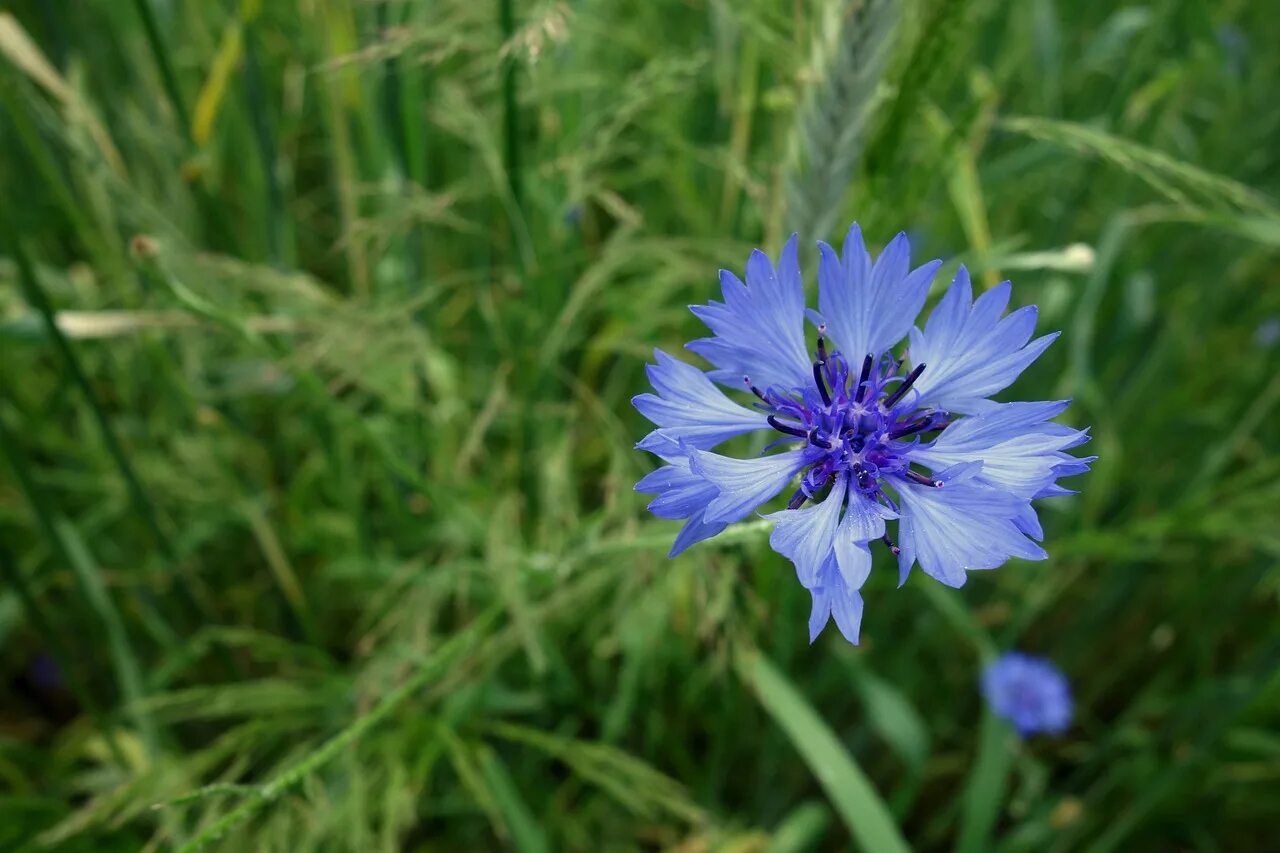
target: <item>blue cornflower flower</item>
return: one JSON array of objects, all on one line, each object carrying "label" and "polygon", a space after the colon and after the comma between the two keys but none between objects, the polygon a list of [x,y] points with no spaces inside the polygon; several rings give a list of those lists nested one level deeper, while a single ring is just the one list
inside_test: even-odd
[{"label": "blue cornflower flower", "polygon": [[[1090,461],[1065,452],[1089,440],[1088,432],[1049,422],[1066,408],[1067,401],[996,403],[988,398],[1008,386],[1058,335],[1031,338],[1037,309],[1024,307],[1002,317],[1011,293],[1006,281],[973,300],[968,272],[962,267],[922,330],[913,327],[941,261],[911,269],[906,234],[896,236],[873,263],[856,223],[849,230],[842,255],[820,242],[819,312],[806,311],[794,234],[774,264],[758,249],[747,260],[745,283],[729,271],[720,272],[724,300],[690,308],[714,333],[687,346],[715,366],[708,373],[658,350],[647,372],[655,392],[634,397],[635,407],[658,427],[636,445],[660,457],[665,465],[638,482],[637,490],[658,495],[649,507],[659,517],[685,520],[670,556],[752,514],[799,477],[785,509],[764,516],[775,522],[770,544],[794,563],[800,582],[813,596],[809,639],[814,640],[832,617],[847,640],[857,643],[863,604],[859,591],[871,569],[870,543],[880,539],[898,559],[900,585],[917,562],[927,574],[953,587],[964,584],[967,570],[995,568],[1011,557],[1043,560],[1042,532],[1031,500],[1069,493],[1057,479],[1085,471]],[[778,435],[761,456],[737,460],[711,451],[727,439],[759,430]],[[733,400],[717,384],[755,395],[750,408]],[[818,327],[814,357],[805,341],[805,316]],[[897,521],[900,548],[886,534],[886,522]],[[909,356],[896,357],[892,349],[909,336]]]},{"label": "blue cornflower flower", "polygon": [[1050,661],[1016,652],[1008,652],[989,664],[983,672],[981,684],[984,697],[996,715],[1012,723],[1024,737],[1039,733],[1059,734],[1066,730],[1072,719],[1073,705],[1068,683],[1064,675]]},{"label": "blue cornflower flower", "polygon": [[1256,328],[1253,337],[1253,344],[1260,349],[1269,349],[1280,341],[1280,317],[1270,316],[1262,321]]}]

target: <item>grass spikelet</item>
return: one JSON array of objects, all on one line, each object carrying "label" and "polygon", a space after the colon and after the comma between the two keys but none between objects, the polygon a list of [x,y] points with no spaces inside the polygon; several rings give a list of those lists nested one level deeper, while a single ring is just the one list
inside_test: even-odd
[{"label": "grass spikelet", "polygon": [[786,181],[786,230],[826,238],[841,214],[841,205],[862,155],[868,128],[876,109],[885,96],[884,72],[894,44],[894,33],[902,5],[891,0],[854,0],[825,4],[814,35],[806,75],[809,92],[798,115],[791,142]]}]

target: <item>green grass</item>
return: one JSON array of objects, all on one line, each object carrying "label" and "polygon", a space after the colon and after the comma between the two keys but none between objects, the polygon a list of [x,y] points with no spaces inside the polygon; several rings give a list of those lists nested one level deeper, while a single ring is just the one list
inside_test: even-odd
[{"label": "green grass", "polygon": [[[1279,312],[1280,24],[1264,5],[1239,2],[860,2],[178,2],[51,4],[19,0],[0,15],[0,849],[88,850],[659,849],[757,851],[914,848],[983,850],[1258,849],[1273,835],[1280,724],[1280,346],[1259,347],[1254,330]],[[674,351],[699,331],[685,305],[715,296],[718,267],[740,268],[753,245],[776,251],[794,226],[805,244],[835,237],[856,217],[877,246],[905,227],[919,255],[965,261],[988,286],[1006,277],[1061,338],[1008,396],[1072,395],[1071,422],[1092,425],[1099,460],[1074,497],[1045,507],[1048,562],[1008,565],[955,591],[876,565],[859,648],[830,632],[807,645],[808,596],[753,522],[667,561],[675,525],[652,518],[630,486],[654,464],[631,447],[647,428],[630,404],[653,346]],[[983,659],[1008,647],[1052,656],[1072,678],[1080,713],[1067,736],[1021,743],[985,716],[975,685]],[[58,661],[59,685],[39,679],[43,655]]]}]

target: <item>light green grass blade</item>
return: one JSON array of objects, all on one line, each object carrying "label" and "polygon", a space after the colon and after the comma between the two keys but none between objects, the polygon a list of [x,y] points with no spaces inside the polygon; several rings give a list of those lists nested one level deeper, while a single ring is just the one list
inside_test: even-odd
[{"label": "light green grass blade", "polygon": [[764,849],[764,853],[803,853],[814,849],[828,828],[830,821],[830,810],[823,804],[816,802],[808,802],[799,806],[787,815],[777,826]]},{"label": "light green grass blade", "polygon": [[765,710],[784,731],[821,785],[859,847],[875,853],[895,853],[911,849],[896,826],[888,806],[876,791],[873,785],[826,723],[791,682],[757,651],[748,649],[740,652],[733,663],[741,679],[751,687]]}]

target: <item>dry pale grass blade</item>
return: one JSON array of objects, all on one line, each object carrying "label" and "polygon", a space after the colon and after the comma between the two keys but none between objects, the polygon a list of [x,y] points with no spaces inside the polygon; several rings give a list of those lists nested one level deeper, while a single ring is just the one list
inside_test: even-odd
[{"label": "dry pale grass blade", "polygon": [[[124,337],[148,331],[168,331],[195,327],[201,325],[199,319],[186,312],[178,311],[134,311],[126,310],[82,311],[69,310],[56,312],[55,318],[58,328],[70,339],[102,339]],[[294,318],[276,315],[247,318],[245,322],[247,327],[257,332],[272,333],[282,333],[296,330],[298,326]]]},{"label": "dry pale grass blade", "polygon": [[7,12],[0,12],[0,52],[19,70],[61,104],[67,112],[70,122],[84,124],[105,159],[118,174],[125,173],[123,161],[109,134],[76,89],[72,87],[50,62],[14,16]]}]

